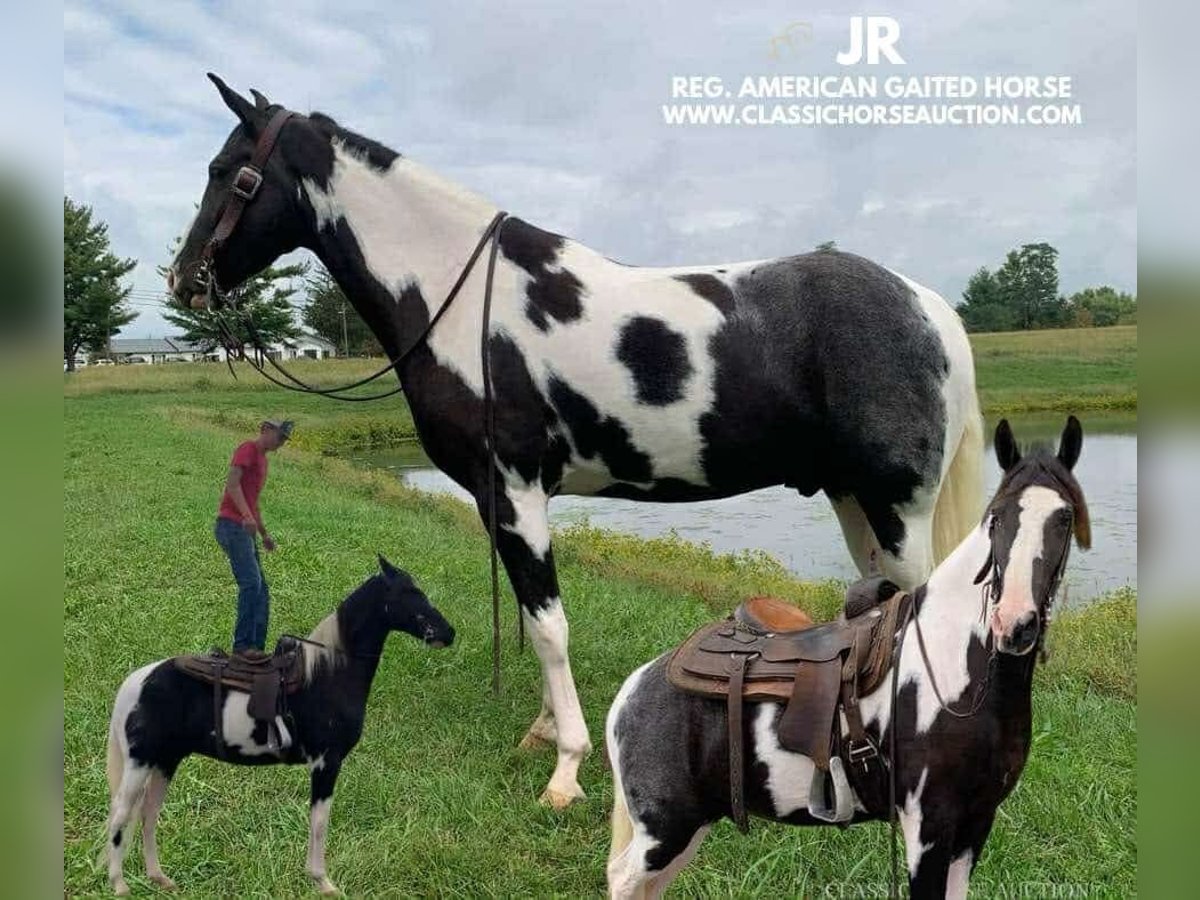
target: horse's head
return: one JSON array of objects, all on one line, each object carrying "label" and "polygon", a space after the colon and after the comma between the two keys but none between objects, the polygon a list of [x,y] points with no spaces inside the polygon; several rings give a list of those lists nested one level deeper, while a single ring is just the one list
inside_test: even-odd
[{"label": "horse's head", "polygon": [[1056,453],[1047,447],[1036,447],[1023,456],[1006,419],[998,424],[995,435],[995,452],[1005,475],[983,518],[990,534],[991,554],[977,580],[982,581],[991,573],[989,615],[990,624],[998,651],[1019,656],[1030,652],[1040,641],[1051,605],[1065,567],[1072,537],[1084,550],[1090,547],[1090,524],[1083,492],[1071,471],[1080,456],[1083,432],[1077,418],[1069,416]]},{"label": "horse's head", "polygon": [[434,606],[406,572],[397,569],[380,554],[379,561],[383,586],[386,593],[381,600],[382,614],[385,627],[410,634],[435,648],[447,647],[454,642],[455,630]]},{"label": "horse's head", "polygon": [[234,92],[217,76],[208,74],[239,121],[209,165],[208,182],[198,210],[167,273],[167,288],[179,304],[197,307],[218,306],[220,290],[230,290],[289,251],[311,244],[316,225],[313,211],[301,187],[303,177],[321,178],[333,169],[329,137],[312,118],[291,113],[254,90],[254,103]]}]

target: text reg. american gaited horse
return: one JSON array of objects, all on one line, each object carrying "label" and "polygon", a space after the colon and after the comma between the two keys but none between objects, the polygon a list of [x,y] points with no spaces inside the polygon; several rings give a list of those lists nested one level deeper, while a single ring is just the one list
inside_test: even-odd
[{"label": "text reg. american gaited horse", "polygon": [[[128,676],[117,693],[109,729],[107,765],[111,804],[106,833],[108,879],[118,896],[130,892],[122,874],[124,854],[139,817],[143,823],[143,849],[147,876],[164,889],[175,886],[159,865],[155,829],[164,796],[179,764],[192,753],[240,764],[303,764],[311,771],[310,831],[306,870],[322,893],[337,892],[325,869],[325,844],[332,794],[342,764],[361,736],[369,692],[389,632],[407,632],[430,646],[443,647],[453,642],[454,630],[407,574],[380,557],[380,573],[370,577],[314,628],[308,639],[300,642],[302,674],[300,687],[288,698],[290,745],[283,749],[267,740],[266,727],[249,717],[249,694],[220,687],[217,691],[180,670],[174,658],[151,663]],[[221,726],[216,725],[216,707],[221,710]]]},{"label": "text reg. american gaited horse", "polygon": [[[483,521],[497,523],[499,551],[543,671],[542,707],[522,745],[557,744],[558,760],[542,800],[560,808],[583,795],[576,773],[591,744],[574,684],[547,515],[548,498],[566,492],[669,502],[712,499],[784,483],[807,497],[823,490],[833,504],[855,563],[865,573],[873,564],[906,589],[918,585],[972,527],[982,507],[982,436],[970,347],[956,312],[936,293],[861,257],[836,251],[721,265],[651,268],[622,265],[577,242],[535,227],[322,114],[298,115],[255,93],[252,103],[210,75],[239,122],[212,161],[201,206],[167,275],[176,302],[221,308],[221,295],[290,250],[306,248],[318,256],[394,362],[424,449],[435,464],[474,496]],[[494,399],[494,456],[486,440],[484,399]]]},{"label": "text reg. american gaited horse", "polygon": [[[979,525],[911,596],[911,613],[895,631],[897,706],[892,707],[892,671],[860,703],[861,718],[895,785],[871,794],[881,802],[863,803],[864,792],[855,792],[852,822],[890,819],[891,795],[904,841],[911,895],[920,898],[963,898],[1000,805],[1018,782],[1030,750],[1032,677],[1072,538],[1084,548],[1090,546],[1090,526],[1083,492],[1071,471],[1083,445],[1079,421],[1070,416],[1057,451],[1041,447],[1022,455],[1005,420],[996,428],[995,451],[1005,474]],[[713,822],[731,815],[730,739],[725,704],[679,690],[668,679],[669,653],[641,667],[628,677],[608,713],[605,738],[614,776],[613,838],[608,866],[609,894],[615,898],[658,896],[690,861]],[[780,747],[782,703],[746,701],[742,729],[744,806],[761,818],[799,825],[825,824],[810,813],[813,759]],[[895,752],[887,769],[894,728]],[[836,726],[846,735],[844,718]]]}]

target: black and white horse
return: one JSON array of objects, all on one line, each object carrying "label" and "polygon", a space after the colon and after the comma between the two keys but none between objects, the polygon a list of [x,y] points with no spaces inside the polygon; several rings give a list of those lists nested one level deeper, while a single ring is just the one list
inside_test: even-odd
[{"label": "black and white horse", "polygon": [[[956,312],[935,292],[856,255],[833,251],[722,265],[650,268],[622,265],[587,247],[512,216],[501,223],[487,346],[494,386],[499,550],[542,667],[544,702],[522,745],[557,744],[558,762],[542,800],[560,808],[583,795],[576,772],[591,745],[574,684],[547,515],[548,498],[564,492],[672,502],[719,498],[778,484],[830,497],[856,565],[865,573],[873,560],[903,588],[917,585],[975,524],[982,506],[982,437],[970,347]],[[456,280],[469,269],[461,291],[423,343],[397,366],[422,444],[434,463],[473,495],[486,522],[493,467],[484,436],[481,328],[486,266],[466,264],[499,210],[492,204],[322,114],[292,115],[277,133],[267,127],[280,109],[255,91],[252,103],[212,77],[239,122],[210,164],[207,190],[167,277],[178,303],[202,302],[208,268],[203,255],[234,187],[256,190],[230,235],[212,254],[211,272],[219,289],[230,289],[286,252],[302,247],[316,253],[393,360],[417,342]],[[258,176],[240,173],[260,138],[273,148]]]},{"label": "black and white horse", "polygon": [[[896,727],[896,810],[905,840],[911,896],[963,898],[999,806],[1015,786],[1030,752],[1032,675],[1073,534],[1083,548],[1091,543],[1085,499],[1071,471],[1081,451],[1082,433],[1077,419],[1070,417],[1056,453],[1041,447],[1022,457],[1006,421],[998,426],[994,448],[1006,474],[981,523],[913,594],[915,614],[902,638],[896,710],[891,705],[891,673],[861,703],[862,718],[877,746],[886,750]],[[615,898],[659,895],[689,862],[712,823],[731,813],[725,704],[678,691],[667,681],[664,656],[641,667],[626,680],[607,716],[606,739],[614,775],[613,837],[608,867],[609,894]],[[782,706],[776,703],[748,703],[745,715],[746,805],[756,816],[792,824],[820,825],[806,810],[814,765],[808,757],[781,749],[777,732]],[[883,809],[866,809],[857,800],[855,821],[888,818],[887,800]]]},{"label": "black and white horse", "polygon": [[217,752],[213,687],[182,673],[169,659],[151,663],[128,676],[118,691],[109,728],[107,767],[111,804],[106,835],[108,878],[118,896],[130,891],[123,877],[123,861],[130,833],[140,817],[143,823],[143,851],[148,878],[164,888],[175,887],[158,862],[155,828],[164,796],[177,767],[188,755],[201,754],[239,764],[305,764],[311,771],[310,829],[307,870],[323,894],[337,892],[325,869],[325,844],[332,794],[342,763],[361,737],[368,695],[389,632],[404,631],[432,646],[448,646],[454,639],[454,630],[411,579],[380,556],[381,573],[370,577],[317,625],[304,645],[305,684],[289,698],[293,742],[285,751],[268,742],[265,727],[248,716],[248,693],[226,690],[222,702],[222,752]]}]

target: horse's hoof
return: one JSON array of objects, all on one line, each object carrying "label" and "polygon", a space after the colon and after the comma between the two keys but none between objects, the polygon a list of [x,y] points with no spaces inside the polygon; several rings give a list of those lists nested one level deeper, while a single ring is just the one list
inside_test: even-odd
[{"label": "horse's hoof", "polygon": [[548,787],[540,797],[539,802],[550,807],[556,811],[563,811],[574,802],[586,800],[586,794],[576,785],[573,792],[565,793]]},{"label": "horse's hoof", "polygon": [[177,884],[169,877],[161,873],[156,875],[150,875],[148,879],[164,891],[174,891],[178,889]]},{"label": "horse's hoof", "polygon": [[521,750],[529,752],[538,752],[553,747],[553,742],[545,738],[530,731],[522,739],[517,747]]},{"label": "horse's hoof", "polygon": [[337,896],[341,894],[341,891],[327,878],[321,880],[318,885],[318,889],[319,893],[325,896]]},{"label": "horse's hoof", "polygon": [[112,884],[113,893],[117,896],[128,896],[130,893],[130,889],[127,883],[123,879],[118,880]]}]

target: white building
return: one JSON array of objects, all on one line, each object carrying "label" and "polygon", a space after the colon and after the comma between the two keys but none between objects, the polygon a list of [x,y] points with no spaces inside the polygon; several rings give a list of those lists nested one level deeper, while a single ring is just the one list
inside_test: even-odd
[{"label": "white building", "polygon": [[[227,353],[224,347],[216,347],[205,353],[199,345],[190,343],[180,338],[112,338],[111,343],[111,353],[114,360],[121,363],[141,363],[156,364],[170,362],[225,361]],[[303,358],[322,359],[336,356],[336,346],[315,333],[303,331],[298,337],[283,341],[277,341],[267,345],[267,355],[278,361],[293,360]],[[245,349],[247,356],[252,356],[255,348],[248,344]]]}]

